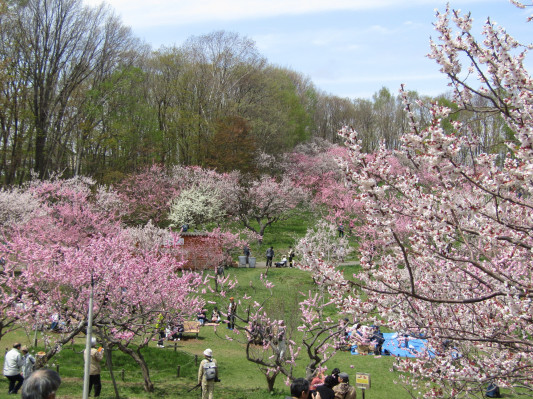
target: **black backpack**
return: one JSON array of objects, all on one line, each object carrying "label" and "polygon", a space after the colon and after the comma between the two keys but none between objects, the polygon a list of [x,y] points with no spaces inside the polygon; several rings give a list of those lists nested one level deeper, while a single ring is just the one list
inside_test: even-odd
[{"label": "black backpack", "polygon": [[492,383],[490,383],[487,387],[486,396],[490,398],[501,398],[499,388],[496,384]]}]

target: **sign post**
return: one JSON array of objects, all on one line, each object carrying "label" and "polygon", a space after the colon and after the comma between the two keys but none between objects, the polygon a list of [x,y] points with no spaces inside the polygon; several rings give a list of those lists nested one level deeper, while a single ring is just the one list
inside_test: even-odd
[{"label": "sign post", "polygon": [[357,373],[356,376],[356,388],[361,388],[362,390],[362,398],[364,399],[365,397],[365,391],[370,388],[370,374],[362,373]]}]

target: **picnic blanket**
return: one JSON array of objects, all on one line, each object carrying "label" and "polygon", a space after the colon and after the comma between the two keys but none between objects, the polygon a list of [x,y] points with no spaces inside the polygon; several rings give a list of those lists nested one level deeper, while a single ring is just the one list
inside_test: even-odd
[{"label": "picnic blanket", "polygon": [[[392,356],[407,357],[416,357],[425,352],[426,348],[425,347],[427,340],[419,338],[415,338],[410,336],[399,336],[398,333],[382,333],[385,340],[382,351],[388,350]],[[359,354],[357,350],[357,345],[353,345],[351,351],[353,355]]]}]

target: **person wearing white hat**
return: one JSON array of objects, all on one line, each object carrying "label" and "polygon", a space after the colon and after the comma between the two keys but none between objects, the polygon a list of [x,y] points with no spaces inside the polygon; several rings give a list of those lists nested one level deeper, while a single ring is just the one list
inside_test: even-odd
[{"label": "person wearing white hat", "polygon": [[198,384],[201,384],[202,392],[202,399],[213,399],[214,386],[216,381],[218,381],[218,370],[217,361],[213,357],[212,350],[208,348],[203,353],[205,358],[201,361],[198,372]]}]

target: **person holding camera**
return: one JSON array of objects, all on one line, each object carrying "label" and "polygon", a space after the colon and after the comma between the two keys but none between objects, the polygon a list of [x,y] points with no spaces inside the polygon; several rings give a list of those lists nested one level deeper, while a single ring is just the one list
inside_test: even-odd
[{"label": "person holding camera", "polygon": [[97,348],[95,347],[97,342],[94,336],[91,340],[90,361],[89,391],[89,396],[93,386],[94,386],[94,397],[99,397],[102,387],[100,373],[101,375],[101,366],[100,364],[102,360],[104,352],[102,347]]}]

